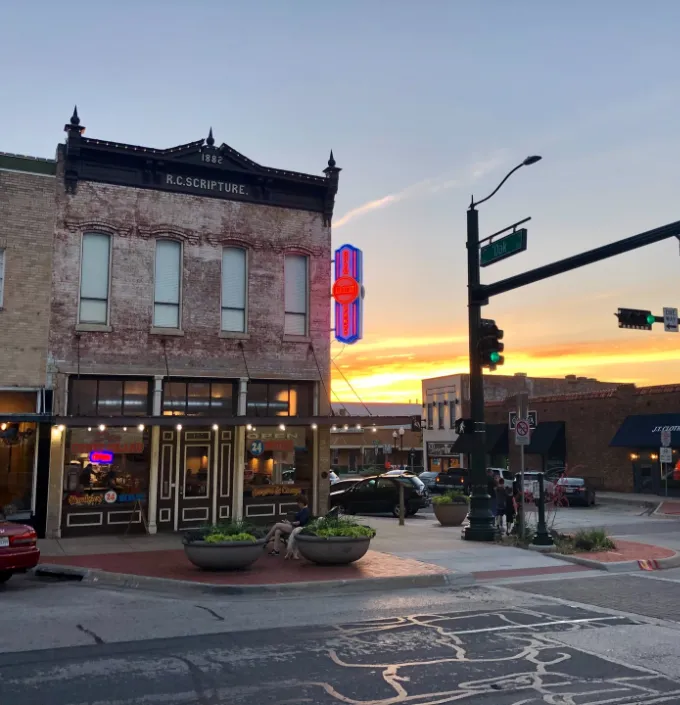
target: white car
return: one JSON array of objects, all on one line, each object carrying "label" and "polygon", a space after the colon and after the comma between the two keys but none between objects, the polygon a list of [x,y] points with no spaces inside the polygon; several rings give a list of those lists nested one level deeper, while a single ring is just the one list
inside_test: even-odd
[{"label": "white car", "polygon": [[[524,471],[524,481],[526,490],[532,493],[535,499],[538,499],[539,495],[539,486],[538,479],[539,473],[535,471]],[[555,483],[544,477],[544,490],[546,499],[550,500],[553,496],[555,488]]]},{"label": "white car", "polygon": [[340,478],[339,477],[332,469],[329,474],[330,484],[332,485],[338,482]]}]

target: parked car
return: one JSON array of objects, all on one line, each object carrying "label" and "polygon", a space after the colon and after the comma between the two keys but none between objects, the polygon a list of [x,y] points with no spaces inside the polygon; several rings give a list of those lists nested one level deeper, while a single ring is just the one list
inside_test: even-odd
[{"label": "parked car", "polygon": [[350,479],[340,479],[336,482],[332,484],[331,488],[331,492],[335,492],[347,490],[357,484],[363,478],[358,477]]},{"label": "parked car", "polygon": [[417,476],[425,485],[429,492],[436,491],[436,479],[439,473],[432,471],[423,471]]},{"label": "parked car", "polygon": [[594,505],[596,500],[595,491],[587,486],[585,479],[574,477],[561,477],[558,481],[557,485],[558,491],[563,488],[565,497],[570,505],[575,504],[580,504],[586,506],[590,506]]},{"label": "parked car", "polygon": [[0,583],[6,582],[13,574],[23,572],[33,568],[39,563],[40,552],[37,546],[37,535],[34,529],[29,526],[5,521],[4,515],[0,514]]},{"label": "parked car", "polygon": [[400,475],[395,476],[379,475],[373,477],[365,478],[348,488],[338,490],[335,485],[331,487],[330,500],[331,507],[338,507],[341,512],[346,514],[367,513],[386,513],[390,512],[395,516],[399,516],[399,484],[404,485],[404,498],[407,515],[414,516],[420,509],[430,505],[429,495],[423,483],[416,476]]},{"label": "parked car", "polygon": [[435,492],[442,493],[453,489],[468,492],[470,488],[469,483],[469,474],[467,470],[462,468],[452,468],[445,471],[439,472],[435,480]]},{"label": "parked car", "polygon": [[[540,473],[536,471],[524,471],[524,477],[525,489],[532,493],[533,497],[538,501],[539,493],[539,486],[538,477]],[[552,499],[555,487],[555,481],[548,479],[544,474],[544,490],[546,499]],[[520,479],[520,473],[516,473],[515,478],[516,481],[519,485]]]},{"label": "parked car", "polygon": [[508,470],[504,468],[487,468],[487,472],[491,471],[498,478],[502,477],[504,481],[505,486],[512,485],[514,481],[514,477],[512,473]]},{"label": "parked car", "polygon": [[339,481],[339,477],[332,469],[329,474],[330,485],[331,484],[335,484]]}]

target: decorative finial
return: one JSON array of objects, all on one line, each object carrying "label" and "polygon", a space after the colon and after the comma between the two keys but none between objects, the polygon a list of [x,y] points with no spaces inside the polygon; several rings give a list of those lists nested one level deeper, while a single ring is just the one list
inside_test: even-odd
[{"label": "decorative finial", "polygon": [[333,155],[333,151],[331,149],[330,154],[330,156],[328,162],[328,166],[332,168],[336,167],[336,163]]},{"label": "decorative finial", "polygon": [[215,142],[213,135],[212,127],[210,127],[209,134],[206,140],[206,144],[210,147],[214,146],[214,142]]},{"label": "decorative finial", "polygon": [[76,126],[80,125],[80,119],[78,115],[77,108],[77,104],[75,107],[74,105],[74,110],[70,120],[71,125]]}]

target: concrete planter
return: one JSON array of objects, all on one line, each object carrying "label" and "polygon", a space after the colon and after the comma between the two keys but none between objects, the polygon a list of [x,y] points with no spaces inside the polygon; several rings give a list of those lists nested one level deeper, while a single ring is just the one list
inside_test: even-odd
[{"label": "concrete planter", "polygon": [[434,514],[442,526],[460,526],[468,515],[469,507],[468,503],[458,503],[454,504],[434,504]]},{"label": "concrete planter", "polygon": [[371,539],[367,537],[356,538],[333,537],[329,538],[298,534],[296,538],[296,545],[302,557],[312,562],[322,565],[342,565],[352,563],[362,558],[368,551]]},{"label": "concrete planter", "polygon": [[260,539],[254,542],[237,542],[209,543],[202,541],[183,542],[185,553],[190,562],[199,568],[206,570],[218,571],[223,570],[237,570],[247,568],[261,556],[265,545],[265,539]]}]

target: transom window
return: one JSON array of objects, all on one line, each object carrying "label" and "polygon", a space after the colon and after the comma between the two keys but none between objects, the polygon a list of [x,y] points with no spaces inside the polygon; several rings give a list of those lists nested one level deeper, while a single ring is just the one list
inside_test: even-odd
[{"label": "transom window", "polygon": [[163,383],[163,415],[185,415],[189,416],[212,415],[231,417],[235,414],[235,406],[234,384],[230,382],[204,380],[188,381],[172,381]]},{"label": "transom window", "polygon": [[313,408],[313,383],[261,382],[249,382],[247,389],[247,416],[276,416],[311,417]]},{"label": "transom window", "polygon": [[68,414],[75,416],[147,416],[150,412],[150,382],[145,379],[86,378],[71,378],[68,402]]}]

